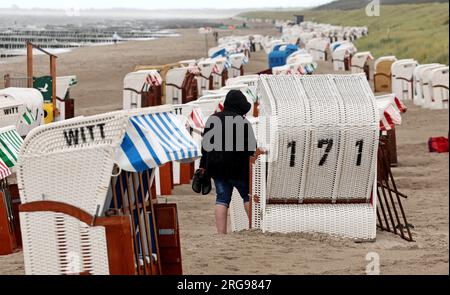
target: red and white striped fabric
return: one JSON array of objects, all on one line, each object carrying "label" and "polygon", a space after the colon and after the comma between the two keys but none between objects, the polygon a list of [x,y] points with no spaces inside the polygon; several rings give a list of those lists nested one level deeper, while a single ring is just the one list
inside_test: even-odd
[{"label": "red and white striped fabric", "polygon": [[219,67],[216,65],[214,65],[212,69],[212,74],[220,74]]},{"label": "red and white striped fabric", "polygon": [[395,96],[394,101],[395,102],[394,107],[401,113],[405,113],[407,111],[407,107],[402,103],[400,99],[397,99],[399,98]]},{"label": "red and white striped fabric", "polygon": [[380,130],[385,131],[393,129],[396,125],[400,125],[402,120],[401,119],[401,114],[397,110],[392,104],[391,104],[386,107],[386,108],[383,113],[383,116],[381,116],[380,125]]},{"label": "red and white striped fabric", "polygon": [[219,103],[216,110],[215,109],[215,113],[222,112],[224,109],[224,104],[223,102],[219,102]]},{"label": "red and white striped fabric", "polygon": [[161,86],[162,84],[162,80],[160,76],[158,75],[156,75],[148,74],[146,78],[146,83],[151,86]]},{"label": "red and white striped fabric", "polygon": [[300,65],[297,69],[297,73],[301,75],[304,75],[305,74],[305,70],[304,70],[303,66]]},{"label": "red and white striped fabric", "polygon": [[201,72],[199,68],[200,67],[194,66],[192,68],[191,66],[188,70],[188,72],[195,75],[199,75]]},{"label": "red and white striped fabric", "polygon": [[7,165],[0,159],[0,180],[5,178],[9,176],[10,174],[11,176],[11,172]]},{"label": "red and white striped fabric", "polygon": [[380,130],[385,131],[393,129],[395,125],[400,125],[402,121],[401,114],[406,112],[407,108],[396,96],[392,94],[377,96],[376,101],[380,114]]},{"label": "red and white striped fabric", "polygon": [[192,127],[200,129],[204,129],[205,127],[205,121],[201,111],[199,108],[193,108],[192,112],[190,115],[188,120],[189,120]]}]

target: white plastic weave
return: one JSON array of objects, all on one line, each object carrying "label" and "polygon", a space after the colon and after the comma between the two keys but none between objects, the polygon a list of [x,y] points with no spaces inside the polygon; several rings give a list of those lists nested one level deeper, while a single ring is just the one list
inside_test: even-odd
[{"label": "white plastic weave", "polygon": [[300,232],[323,233],[335,236],[340,236],[350,238],[373,239],[376,235],[376,213],[372,205],[368,204],[304,204],[300,205],[268,205],[265,211],[263,231],[287,233],[294,232]]},{"label": "white plastic weave", "polygon": [[94,275],[105,275],[109,274],[109,269],[105,231],[104,227],[91,227],[75,218],[61,213],[45,212],[21,212],[20,216],[23,241],[25,266],[25,271],[27,275],[54,275],[75,274],[87,272]]},{"label": "white plastic weave", "polygon": [[57,201],[73,205],[93,215],[102,213],[107,202],[106,197],[114,162],[114,151],[120,145],[126,130],[126,119],[121,112],[113,113],[85,118],[79,118],[38,127],[32,131],[23,143],[17,167],[18,175],[18,183],[22,203],[44,200]]},{"label": "white plastic weave", "polygon": [[[252,227],[260,227],[265,231],[287,232],[298,231],[307,231],[320,232],[354,238],[371,239],[375,238],[375,215],[374,190],[378,142],[379,115],[373,94],[364,74],[356,75],[272,76],[261,76],[259,89],[260,111],[260,120],[265,117],[271,117],[270,124],[260,124],[259,128],[275,130],[270,136],[270,143],[260,141],[262,129],[258,133],[258,145],[268,150],[268,163],[261,158],[253,168],[253,192],[260,198],[260,203],[252,208]],[[244,218],[233,211],[232,218],[233,230],[246,229],[241,220]],[[284,202],[295,203],[291,205],[277,205]],[[320,204],[309,204],[311,201]],[[232,206],[232,211],[238,208]]]}]

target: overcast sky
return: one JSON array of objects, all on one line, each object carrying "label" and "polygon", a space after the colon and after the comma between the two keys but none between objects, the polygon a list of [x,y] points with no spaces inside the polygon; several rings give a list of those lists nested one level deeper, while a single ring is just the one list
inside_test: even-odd
[{"label": "overcast sky", "polygon": [[7,8],[16,5],[21,8],[50,8],[54,9],[65,8],[78,8],[82,9],[89,8],[115,8],[119,7],[124,8],[164,9],[185,8],[215,8],[219,9],[236,8],[251,8],[274,7],[311,7],[330,2],[332,0],[214,0],[137,0],[72,0],[41,0],[37,1],[33,0],[1,0],[0,7]]}]

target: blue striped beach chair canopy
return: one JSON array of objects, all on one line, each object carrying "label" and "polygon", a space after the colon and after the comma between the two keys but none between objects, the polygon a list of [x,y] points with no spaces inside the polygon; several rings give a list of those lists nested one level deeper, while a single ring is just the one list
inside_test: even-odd
[{"label": "blue striped beach chair canopy", "polygon": [[128,119],[127,128],[123,141],[116,153],[116,159],[120,168],[127,171],[135,171],[139,172],[160,166],[168,162],[175,161],[183,161],[194,160],[201,155],[200,148],[194,141],[186,128],[185,124],[177,117],[172,106],[166,106],[155,107],[126,111],[126,115]]}]

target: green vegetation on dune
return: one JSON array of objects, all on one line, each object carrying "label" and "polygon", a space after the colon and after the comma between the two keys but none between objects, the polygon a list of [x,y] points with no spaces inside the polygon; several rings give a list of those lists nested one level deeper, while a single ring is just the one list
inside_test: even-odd
[{"label": "green vegetation on dune", "polygon": [[369,30],[369,36],[358,40],[355,43],[359,51],[370,51],[376,57],[387,55],[395,55],[399,58],[414,58],[421,63],[437,62],[447,64],[449,60],[449,3],[429,3],[425,4],[381,5],[380,16],[376,17],[368,17],[365,13],[365,9],[345,10],[316,10],[294,11],[268,11],[250,12],[240,15],[241,17],[286,20],[293,19],[293,14],[304,14],[306,20],[345,26],[367,26]]},{"label": "green vegetation on dune", "polygon": [[[373,0],[337,0],[314,8],[314,10],[335,9],[339,9],[344,10],[364,8],[364,7]],[[448,0],[381,0],[381,5],[388,5],[411,4],[418,4],[438,2],[444,2],[448,3]]]}]

